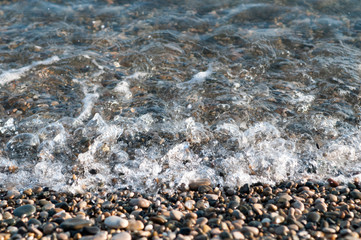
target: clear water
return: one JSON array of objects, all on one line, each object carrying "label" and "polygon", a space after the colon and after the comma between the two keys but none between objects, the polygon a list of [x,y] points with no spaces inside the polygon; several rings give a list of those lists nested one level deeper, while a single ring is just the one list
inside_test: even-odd
[{"label": "clear water", "polygon": [[135,190],[150,191],[165,188],[171,189],[196,178],[210,178],[214,184],[222,186],[235,186],[259,181],[272,183],[289,179],[311,178],[323,180],[329,177],[345,181],[361,176],[360,84],[361,80],[361,7],[359,0],[267,0],[248,1],[244,0],[140,1],[53,0],[49,1],[33,0],[29,1],[1,1],[0,8],[0,180],[3,187],[24,188],[43,184],[57,190],[81,191],[130,186]]}]

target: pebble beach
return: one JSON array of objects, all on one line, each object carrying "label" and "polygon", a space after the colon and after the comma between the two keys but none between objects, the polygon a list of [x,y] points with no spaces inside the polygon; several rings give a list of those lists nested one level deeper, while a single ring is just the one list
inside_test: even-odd
[{"label": "pebble beach", "polygon": [[310,180],[281,182],[273,186],[260,183],[234,188],[215,188],[208,179],[199,179],[172,192],[163,192],[156,194],[137,193],[127,189],[110,192],[105,192],[76,194],[55,192],[47,188],[37,187],[19,192],[15,190],[1,190],[0,213],[0,239],[56,239],[65,240],[70,239],[95,240],[164,239],[323,239],[359,239],[361,235],[361,186],[357,180],[344,184],[331,179],[326,182],[322,182]]}]

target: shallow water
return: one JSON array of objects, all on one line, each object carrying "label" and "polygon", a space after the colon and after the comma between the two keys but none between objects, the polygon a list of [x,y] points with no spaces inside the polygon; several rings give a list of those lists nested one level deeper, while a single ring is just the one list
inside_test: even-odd
[{"label": "shallow water", "polygon": [[235,186],[259,181],[272,183],[288,179],[312,178],[323,180],[330,177],[341,180],[348,180],[361,176],[360,82],[361,78],[361,5],[358,0],[220,1],[93,1],[89,0],[65,1],[33,1],[2,1],[0,9],[0,181],[4,187],[26,188],[36,185],[45,185],[57,190],[81,191],[131,186],[134,190],[149,191],[173,188],[196,178],[209,178],[219,186]]}]

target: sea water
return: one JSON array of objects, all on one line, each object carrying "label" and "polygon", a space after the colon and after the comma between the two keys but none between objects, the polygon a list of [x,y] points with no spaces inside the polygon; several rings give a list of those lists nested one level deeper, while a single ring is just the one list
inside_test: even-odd
[{"label": "sea water", "polygon": [[309,178],[322,181],[330,177],[344,182],[361,176],[360,84],[361,80],[361,3],[357,0],[267,0],[119,1],[78,0],[74,1],[49,0],[1,1],[0,7],[0,182],[2,187],[23,189],[35,186],[47,186],[55,190],[72,192],[129,187],[138,191],[153,191],[174,189],[197,178],[209,178],[214,185],[232,187],[255,182],[275,183],[280,181]]}]

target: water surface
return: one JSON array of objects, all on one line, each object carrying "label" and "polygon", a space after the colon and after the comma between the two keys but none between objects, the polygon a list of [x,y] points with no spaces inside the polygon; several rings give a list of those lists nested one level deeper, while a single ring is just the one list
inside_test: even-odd
[{"label": "water surface", "polygon": [[43,184],[57,190],[79,191],[87,189],[130,187],[141,191],[174,188],[195,178],[210,178],[212,182],[221,186],[235,186],[259,181],[272,183],[289,179],[313,178],[322,180],[331,177],[342,180],[349,180],[359,176],[361,169],[360,93],[361,73],[361,6],[358,0],[318,0],[220,1],[216,0],[176,1],[97,1],[88,0],[66,1],[55,0],[50,1],[33,0],[1,2],[0,10],[0,179],[4,187],[24,188]]}]

